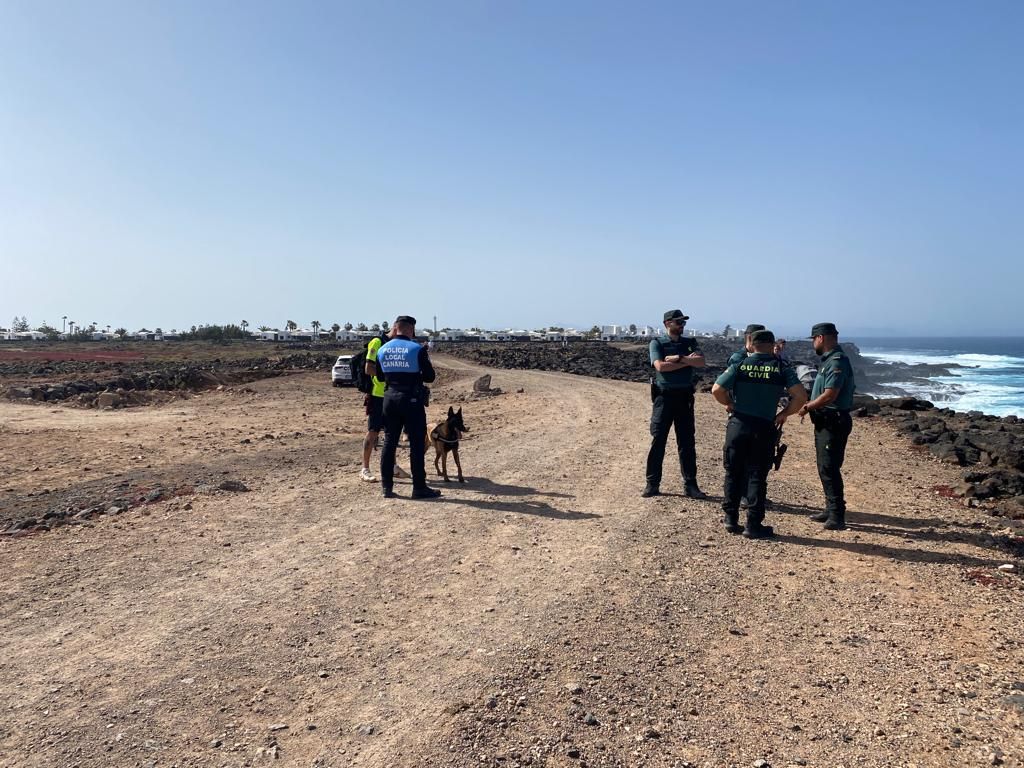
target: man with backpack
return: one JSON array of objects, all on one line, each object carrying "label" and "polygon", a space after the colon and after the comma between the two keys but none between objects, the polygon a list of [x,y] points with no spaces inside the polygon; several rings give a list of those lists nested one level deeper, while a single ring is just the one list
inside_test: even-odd
[{"label": "man with backpack", "polygon": [[[376,482],[376,478],[370,469],[369,462],[374,449],[378,443],[379,435],[384,426],[383,415],[383,405],[386,386],[384,380],[376,376],[376,362],[378,351],[387,340],[394,337],[395,329],[393,325],[388,333],[376,336],[368,343],[366,353],[355,356],[354,361],[355,367],[354,376],[358,390],[365,393],[364,404],[368,419],[367,432],[363,442],[362,467],[359,478],[366,482]],[[394,476],[400,478],[407,478],[409,474],[396,465],[394,469]]]}]

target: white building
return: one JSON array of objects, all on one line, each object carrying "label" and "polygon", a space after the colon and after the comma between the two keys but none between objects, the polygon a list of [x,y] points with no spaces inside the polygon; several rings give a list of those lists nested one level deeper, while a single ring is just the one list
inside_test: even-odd
[{"label": "white building", "polygon": [[287,341],[291,339],[291,335],[289,331],[280,331],[276,329],[263,331],[257,331],[255,335],[256,339],[262,341]]}]

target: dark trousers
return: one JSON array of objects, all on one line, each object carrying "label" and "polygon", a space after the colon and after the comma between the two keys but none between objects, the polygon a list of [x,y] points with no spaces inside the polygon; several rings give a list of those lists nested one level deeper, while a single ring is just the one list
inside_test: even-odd
[{"label": "dark trousers", "polygon": [[404,427],[409,440],[410,454],[410,469],[414,488],[426,488],[426,475],[424,462],[426,431],[426,417],[422,398],[415,394],[388,390],[383,399],[383,415],[385,438],[381,454],[380,472],[383,489],[392,489],[396,451],[400,436]]},{"label": "dark trousers", "polygon": [[674,426],[682,475],[685,483],[696,483],[697,470],[696,462],[694,411],[694,395],[692,390],[663,390],[654,398],[650,428],[652,441],[647,460],[646,471],[647,484],[657,487],[661,484],[662,468],[669,431]]},{"label": "dark trousers", "polygon": [[841,472],[849,436],[852,430],[852,419],[848,411],[823,411],[811,413],[815,428],[815,441],[817,468],[826,499],[826,512],[832,513],[845,514],[846,509],[843,478]]},{"label": "dark trousers", "polygon": [[734,520],[738,517],[740,498],[748,499],[748,520],[759,524],[764,520],[767,479],[774,453],[776,430],[773,422],[740,414],[735,414],[728,420],[723,455],[725,474],[723,509],[728,517]]}]

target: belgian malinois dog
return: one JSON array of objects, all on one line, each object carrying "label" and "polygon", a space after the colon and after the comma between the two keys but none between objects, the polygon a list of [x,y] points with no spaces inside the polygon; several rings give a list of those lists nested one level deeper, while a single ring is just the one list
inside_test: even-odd
[{"label": "belgian malinois dog", "polygon": [[465,483],[459,456],[459,441],[463,433],[469,431],[463,422],[462,408],[456,411],[449,407],[446,419],[431,428],[428,432],[426,440],[426,447],[433,445],[435,452],[434,462],[437,473],[442,476],[446,482],[450,481],[447,471],[447,455],[451,451],[458,471],[458,479],[459,483]]}]

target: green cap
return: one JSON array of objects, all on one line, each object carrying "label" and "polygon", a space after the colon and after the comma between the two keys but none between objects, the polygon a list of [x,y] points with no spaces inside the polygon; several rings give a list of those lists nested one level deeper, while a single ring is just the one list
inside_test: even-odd
[{"label": "green cap", "polygon": [[810,338],[813,338],[820,335],[834,335],[838,336],[838,331],[834,323],[828,322],[815,324],[812,328]]}]

